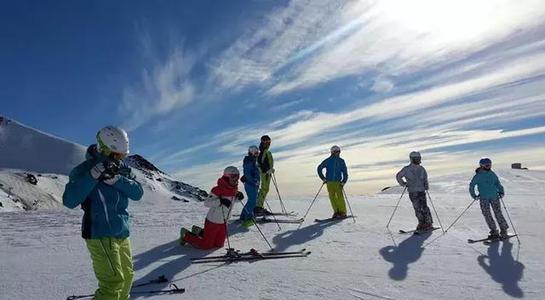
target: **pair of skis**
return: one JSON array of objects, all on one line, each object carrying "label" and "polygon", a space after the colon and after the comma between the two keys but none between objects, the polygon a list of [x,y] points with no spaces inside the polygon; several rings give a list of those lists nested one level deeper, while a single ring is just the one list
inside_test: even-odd
[{"label": "pair of skis", "polygon": [[[297,215],[296,211],[292,211],[287,213],[278,212],[263,214],[259,214],[255,216],[255,220],[258,224],[271,223],[278,223],[295,224],[299,224],[303,222],[304,220],[303,218],[293,219],[279,219],[275,216],[296,217]],[[240,215],[234,215],[234,217],[240,217]]]},{"label": "pair of skis", "polygon": [[306,249],[302,249],[298,251],[275,252],[269,253],[261,253],[254,249],[247,252],[241,253],[232,249],[229,249],[227,254],[219,256],[212,256],[200,258],[191,258],[192,263],[204,263],[223,262],[227,263],[241,261],[252,261],[274,259],[294,258],[299,257],[306,257],[311,254],[311,251],[307,251]]},{"label": "pair of skis", "polygon": [[258,217],[255,219],[257,223],[261,224],[264,223],[280,223],[295,224],[299,224],[303,222],[304,220],[303,218],[295,219],[274,219],[268,218],[265,216],[263,217]]},{"label": "pair of skis", "polygon": [[323,219],[315,219],[314,222],[320,223],[324,222],[328,222],[341,221],[345,219],[356,217],[357,216],[348,215],[344,217],[334,217]]},{"label": "pair of skis", "polygon": [[468,239],[468,243],[472,244],[473,243],[482,242],[486,245],[488,245],[492,244],[496,242],[503,241],[517,236],[517,234],[513,234],[511,235],[506,236],[508,237],[500,238],[484,238],[475,240],[473,239]]},{"label": "pair of skis", "polygon": [[411,233],[415,235],[420,235],[424,234],[429,233],[438,229],[441,229],[441,227],[433,227],[433,228],[426,230],[415,230],[417,229],[409,230],[399,230],[399,233],[402,234],[407,234]]},{"label": "pair of skis", "polygon": [[[130,295],[137,295],[141,294],[156,295],[180,294],[185,293],[185,288],[180,288],[171,282],[169,289],[163,290],[136,291],[131,291]],[[145,286],[153,284],[165,283],[170,281],[163,275],[161,275],[156,279],[152,279],[147,282],[133,286],[133,288]],[[68,296],[65,300],[72,300],[88,298],[94,297],[95,294],[90,294],[86,295],[76,295]]]}]

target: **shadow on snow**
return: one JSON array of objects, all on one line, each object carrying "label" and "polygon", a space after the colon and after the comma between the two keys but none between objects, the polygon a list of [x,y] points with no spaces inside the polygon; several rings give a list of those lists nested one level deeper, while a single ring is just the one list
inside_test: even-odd
[{"label": "shadow on snow", "polygon": [[518,282],[522,279],[525,266],[520,262],[514,260],[512,253],[513,244],[508,240],[502,242],[503,245],[500,254],[500,242],[495,242],[489,246],[487,255],[480,255],[477,259],[479,264],[491,277],[495,281],[501,284],[505,293],[513,297],[521,298],[525,295],[522,290],[518,285]]},{"label": "shadow on snow", "polygon": [[[212,252],[197,249],[189,247],[182,247],[177,240],[158,246],[133,257],[135,272],[143,269],[154,263],[164,262],[134,282],[133,286],[146,283],[157,278],[162,275],[166,277],[170,281],[178,281],[192,276],[188,276],[181,279],[172,280],[176,275],[188,268],[191,264],[190,258],[197,257],[203,257]],[[133,291],[159,290],[169,288],[170,282],[165,282],[139,287],[134,287]],[[150,297],[154,295],[135,295],[130,298],[135,299],[141,297]]]},{"label": "shadow on snow", "polygon": [[311,225],[304,227],[300,229],[290,230],[279,234],[274,237],[272,241],[275,245],[275,251],[279,252],[284,251],[291,246],[298,245],[302,245],[307,242],[311,240],[315,239],[322,235],[326,228],[339,223],[343,220],[331,220],[333,221],[315,223]]},{"label": "shadow on snow", "polygon": [[397,247],[390,245],[379,250],[379,252],[385,260],[392,263],[393,265],[389,272],[390,278],[394,280],[404,280],[407,276],[409,265],[419,260],[424,250],[423,245],[424,241],[431,236],[431,232],[418,235],[412,235],[400,243]]}]

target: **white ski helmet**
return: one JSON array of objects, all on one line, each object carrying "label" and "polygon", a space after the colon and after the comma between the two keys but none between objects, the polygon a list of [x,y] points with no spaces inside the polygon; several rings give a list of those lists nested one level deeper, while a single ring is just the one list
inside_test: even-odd
[{"label": "white ski helmet", "polygon": [[233,166],[229,166],[225,168],[224,171],[223,175],[226,176],[231,177],[240,176],[240,172],[239,172],[238,168],[237,168]]},{"label": "white ski helmet", "polygon": [[112,152],[126,155],[129,154],[129,141],[127,133],[122,129],[118,127],[110,126],[106,126],[98,132],[96,137],[98,146],[98,150],[106,155],[110,155]]},{"label": "white ski helmet", "polygon": [[341,148],[339,146],[335,145],[331,147],[330,150],[331,154],[341,153],[339,152],[341,152]]},{"label": "white ski helmet", "polygon": [[248,148],[248,153],[255,156],[256,155],[259,153],[259,150],[257,146],[253,145]]}]

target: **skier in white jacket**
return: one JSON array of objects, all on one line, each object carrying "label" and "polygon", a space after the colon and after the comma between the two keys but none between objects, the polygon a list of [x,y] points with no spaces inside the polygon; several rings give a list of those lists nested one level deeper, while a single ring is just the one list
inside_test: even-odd
[{"label": "skier in white jacket", "polygon": [[240,174],[237,168],[233,166],[230,166],[225,169],[222,177],[217,180],[217,185],[211,191],[211,195],[205,200],[204,205],[209,208],[205,221],[204,228],[193,226],[191,231],[185,228],[181,228],[180,233],[180,244],[185,245],[188,243],[197,248],[202,249],[222,248],[228,234],[227,229],[227,220],[229,219],[234,201],[243,199],[244,195],[238,191],[238,182]]},{"label": "skier in white jacket", "polygon": [[404,167],[397,173],[396,178],[399,184],[407,188],[409,193],[409,197],[413,205],[418,222],[416,230],[419,231],[425,231],[433,229],[433,221],[431,213],[427,203],[426,191],[429,189],[427,172],[424,167],[421,166],[421,156],[419,152],[412,151],[409,156],[411,163],[407,166]]}]

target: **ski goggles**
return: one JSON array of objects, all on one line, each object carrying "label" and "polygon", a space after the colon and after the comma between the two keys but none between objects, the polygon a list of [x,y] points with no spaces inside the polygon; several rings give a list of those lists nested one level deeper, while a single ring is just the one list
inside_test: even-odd
[{"label": "ski goggles", "polygon": [[124,160],[122,159],[126,158],[127,154],[123,153],[115,152],[111,151],[109,156],[114,159],[119,160]]},{"label": "ski goggles", "polygon": [[226,177],[230,179],[230,180],[234,180],[235,181],[239,179],[240,177],[240,175],[238,174],[229,174],[227,175],[223,175]]}]

